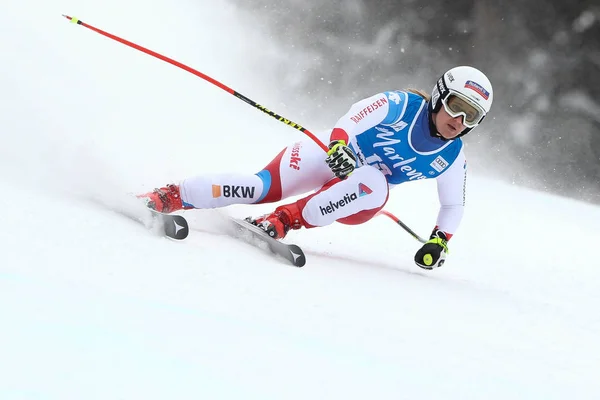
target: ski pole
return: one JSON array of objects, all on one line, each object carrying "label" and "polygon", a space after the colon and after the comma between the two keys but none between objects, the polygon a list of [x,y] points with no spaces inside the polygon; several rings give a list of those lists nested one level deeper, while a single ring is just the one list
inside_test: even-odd
[{"label": "ski pole", "polygon": [[283,123],[304,133],[309,137],[326,152],[329,150],[315,135],[305,128],[294,122],[279,115],[218,81],[203,73],[180,62],[139,45],[90,25],[76,18],[63,14],[63,16],[72,22],[82,26],[109,38],[164,61],[169,63],[195,75],[209,82],[234,96],[252,106]]},{"label": "ski pole", "polygon": [[[201,78],[227,92],[239,99],[281,122],[304,133],[310,138],[326,152],[330,149],[320,141],[314,134],[302,126],[290,120],[285,118],[261,105],[229,87],[201,72],[180,62],[110,33],[97,28],[82,21],[77,18],[62,14],[62,16],[74,23],[89,29],[104,36],[147,54],[180,68]],[[390,218],[420,242],[425,243],[425,241],[389,211],[382,210],[376,215],[384,215]]]},{"label": "ski pole", "polygon": [[377,211],[376,215],[384,215],[388,217],[398,224],[399,225],[408,233],[414,238],[423,244],[427,242],[426,240],[421,237],[413,231],[397,217],[391,213],[385,210],[382,210],[378,212]]}]

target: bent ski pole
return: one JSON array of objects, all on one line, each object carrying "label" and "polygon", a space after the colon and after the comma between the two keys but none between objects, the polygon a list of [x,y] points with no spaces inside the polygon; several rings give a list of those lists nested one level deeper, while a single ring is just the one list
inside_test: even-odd
[{"label": "bent ski pole", "polygon": [[315,135],[305,128],[298,124],[279,115],[218,81],[203,73],[197,70],[175,60],[129,41],[88,24],[76,18],[64,14],[62,15],[73,23],[80,25],[104,36],[164,61],[169,63],[195,75],[209,82],[234,96],[252,106],[283,123],[304,133],[309,137],[326,152],[330,149],[320,141]]},{"label": "bent ski pole", "polygon": [[[315,135],[305,128],[294,122],[279,115],[220,82],[201,72],[180,62],[122,38],[83,22],[77,18],[62,14],[62,16],[76,24],[84,27],[111,39],[171,64],[197,76],[233,95],[237,98],[254,107],[283,123],[304,133],[326,152],[330,149],[320,141]],[[376,215],[386,215],[397,223],[416,239],[423,243],[426,242],[390,212],[382,210]]]},{"label": "bent ski pole", "polygon": [[377,211],[376,215],[384,215],[388,217],[398,224],[399,225],[407,232],[417,240],[423,244],[427,242],[428,241],[424,239],[417,234],[413,231],[405,224],[398,218],[391,213],[385,210],[382,210],[378,212]]}]

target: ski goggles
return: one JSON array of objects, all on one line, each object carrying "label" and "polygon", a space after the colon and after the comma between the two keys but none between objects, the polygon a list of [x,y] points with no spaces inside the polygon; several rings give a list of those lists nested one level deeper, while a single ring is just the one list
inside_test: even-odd
[{"label": "ski goggles", "polygon": [[455,118],[461,115],[463,116],[463,125],[469,128],[473,128],[479,124],[486,114],[482,108],[459,93],[452,91],[450,91],[449,95],[445,97],[442,101],[445,110],[451,117]]}]

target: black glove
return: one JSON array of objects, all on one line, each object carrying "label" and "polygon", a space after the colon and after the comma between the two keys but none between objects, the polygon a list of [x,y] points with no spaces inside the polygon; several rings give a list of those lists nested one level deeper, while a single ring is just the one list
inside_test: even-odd
[{"label": "black glove", "polygon": [[352,173],[356,166],[356,156],[350,147],[347,146],[344,140],[340,140],[336,141],[332,141],[329,145],[329,150],[327,154],[326,162],[336,176],[342,180]]},{"label": "black glove", "polygon": [[416,264],[421,268],[431,270],[440,267],[444,264],[447,254],[449,253],[447,243],[447,239],[445,233],[436,229],[430,237],[430,240],[423,245],[416,253],[414,259]]}]

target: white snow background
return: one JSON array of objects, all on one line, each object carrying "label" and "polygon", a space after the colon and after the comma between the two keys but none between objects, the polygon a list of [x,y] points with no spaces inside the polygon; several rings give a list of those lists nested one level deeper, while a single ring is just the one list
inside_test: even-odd
[{"label": "white snow background", "polygon": [[[124,193],[136,193],[202,172],[260,170],[281,148],[305,137],[193,75],[62,19],[63,12],[192,66],[311,130],[311,115],[297,115],[285,105],[289,92],[281,93],[271,75],[281,54],[258,23],[222,1],[7,1],[0,12],[0,106],[0,183],[0,399],[577,399],[600,399],[600,264],[598,251],[600,208],[495,182],[470,171],[466,214],[444,267],[427,273],[412,263],[419,244],[389,219],[378,218],[355,228],[341,225],[292,232],[286,240],[304,247],[308,260],[304,269],[291,267],[240,241],[195,230],[210,227],[212,211],[186,211],[193,231],[183,243],[155,236],[143,227],[87,200],[115,201]],[[393,190],[387,208],[425,237],[434,225],[438,207],[434,181],[405,184]],[[270,211],[274,205],[230,207],[225,211],[239,217]]]}]

